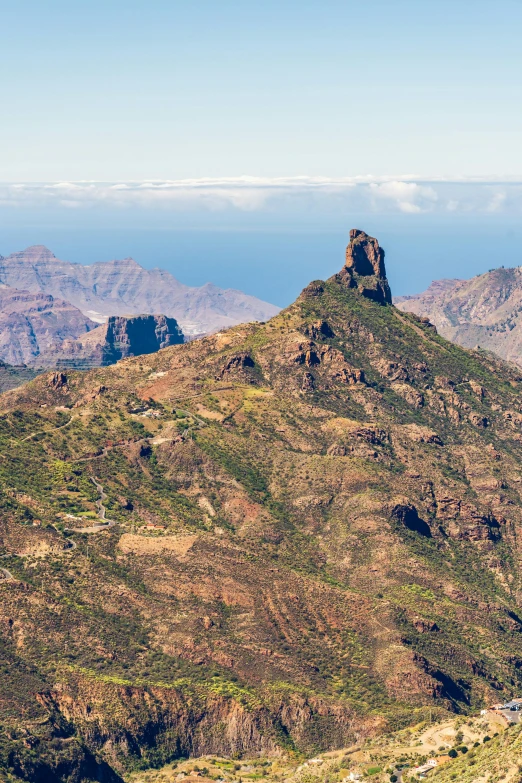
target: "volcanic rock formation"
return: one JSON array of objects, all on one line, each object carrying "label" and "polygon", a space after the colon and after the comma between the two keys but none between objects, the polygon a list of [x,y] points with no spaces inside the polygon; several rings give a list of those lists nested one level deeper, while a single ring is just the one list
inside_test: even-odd
[{"label": "volcanic rock formation", "polygon": [[54,364],[82,369],[113,364],[123,358],[153,353],[163,348],[184,342],[184,336],[175,319],[160,315],[141,315],[131,317],[111,316],[106,323],[94,329],[78,340],[65,340],[53,356],[40,357],[47,360],[47,366]]},{"label": "volcanic rock formation", "polygon": [[[190,754],[235,755],[297,751],[308,757],[320,750],[359,745],[366,736],[427,722],[427,716],[474,712],[522,690],[522,381],[520,371],[493,356],[448,343],[418,317],[392,307],[377,241],[354,231],[348,255],[349,265],[328,280],[310,283],[292,305],[265,324],[252,323],[89,372],[56,371],[0,396],[0,647],[0,721],[0,776],[17,781],[102,781]],[[81,772],[87,758],[111,767]],[[115,328],[113,341],[126,345],[124,333]],[[36,760],[48,768],[34,774]]]},{"label": "volcanic rock formation", "polygon": [[26,290],[17,290],[0,284],[0,360],[15,365],[26,365],[47,366],[42,360],[42,353],[52,358],[64,340],[78,337],[96,327],[96,323],[88,318],[78,309],[66,301],[43,293],[31,293]]},{"label": "volcanic rock formation", "polygon": [[353,228],[350,232],[350,241],[346,251],[346,261],[345,266],[341,273],[349,283],[350,287],[355,287],[364,296],[383,304],[391,304],[391,292],[386,277],[384,261],[385,253],[375,238],[369,236],[363,231]]}]

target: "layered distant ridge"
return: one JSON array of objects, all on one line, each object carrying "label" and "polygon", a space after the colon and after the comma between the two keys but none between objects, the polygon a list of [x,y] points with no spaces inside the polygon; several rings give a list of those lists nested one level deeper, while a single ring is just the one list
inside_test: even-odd
[{"label": "layered distant ridge", "polygon": [[426,291],[417,295],[397,298],[393,301],[399,309],[429,319],[444,337],[465,347],[472,348],[480,347],[494,352],[501,357],[522,366],[522,268],[505,268],[501,267],[468,280],[435,280]]},{"label": "layered distant ridge", "polygon": [[42,364],[44,354],[52,360],[56,351],[60,349],[63,341],[69,339],[74,339],[96,327],[96,323],[87,317],[78,309],[66,301],[41,292],[33,293],[26,290],[19,290],[6,286],[0,286],[0,360],[14,365],[29,364]]},{"label": "layered distant ridge", "polygon": [[168,272],[157,268],[148,271],[131,258],[85,265],[59,260],[45,246],[34,246],[0,259],[0,281],[14,288],[22,288],[33,293],[45,293],[70,302],[89,318],[102,323],[110,315],[164,314],[177,320],[186,335],[207,333],[242,322],[267,320],[279,311],[277,307],[237,290],[220,288],[210,283],[200,287],[190,287],[181,283]]}]

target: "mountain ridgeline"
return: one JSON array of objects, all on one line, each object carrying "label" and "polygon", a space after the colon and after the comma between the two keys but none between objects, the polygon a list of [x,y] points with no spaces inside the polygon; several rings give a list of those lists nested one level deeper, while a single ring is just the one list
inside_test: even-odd
[{"label": "mountain ridgeline", "polygon": [[45,375],[0,396],[0,538],[3,574],[0,608],[1,666],[10,675],[0,680],[0,762],[14,780],[121,781],[128,773],[184,756],[307,753],[350,745],[382,732],[457,713],[467,713],[522,690],[522,601],[520,537],[522,533],[522,379],[518,371],[490,354],[449,344],[427,320],[393,307],[379,242],[358,230],[351,233],[344,267],[327,281],[312,281],[293,304],[265,323],[242,324],[204,338],[82,373],[66,370]]},{"label": "mountain ridgeline", "polygon": [[441,280],[433,282],[425,292],[417,295],[397,298],[394,302],[402,311],[414,313],[430,320],[444,337],[465,347],[472,348],[480,347],[492,351],[504,359],[522,366],[522,267],[508,268],[501,267],[467,280]]},{"label": "mountain ridgeline", "polygon": [[42,246],[34,246],[0,259],[0,281],[7,286],[35,294],[44,294],[69,303],[92,321],[103,322],[110,316],[119,316],[149,314],[162,314],[176,319],[187,336],[192,336],[213,331],[246,321],[256,320],[264,321],[276,314],[279,308],[234,289],[222,289],[210,283],[200,287],[191,287],[181,283],[165,270],[144,268],[131,258],[85,265],[58,260],[50,250]]}]

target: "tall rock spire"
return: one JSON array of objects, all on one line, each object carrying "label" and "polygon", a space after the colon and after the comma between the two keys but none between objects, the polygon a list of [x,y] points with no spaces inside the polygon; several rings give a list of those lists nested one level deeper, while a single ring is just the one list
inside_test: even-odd
[{"label": "tall rock spire", "polygon": [[358,229],[351,229],[350,234],[350,241],[347,247],[345,265],[340,275],[348,283],[351,288],[356,288],[360,294],[383,304],[391,304],[391,293],[386,276],[384,260],[385,254],[377,240]]}]

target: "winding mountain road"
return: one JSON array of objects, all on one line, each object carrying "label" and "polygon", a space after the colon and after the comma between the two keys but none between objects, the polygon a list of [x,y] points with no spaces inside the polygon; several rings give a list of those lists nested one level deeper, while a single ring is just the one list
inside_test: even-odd
[{"label": "winding mountain road", "polygon": [[100,496],[96,502],[98,512],[98,516],[101,521],[101,524],[95,524],[91,526],[82,528],[65,528],[68,530],[78,533],[96,533],[110,528],[118,524],[116,521],[107,519],[106,514],[106,508],[103,502],[108,498],[100,482],[95,477],[91,477],[91,481],[95,486]]},{"label": "winding mountain road", "polygon": [[40,435],[58,431],[63,429],[70,425],[78,416],[71,416],[71,418],[65,423],[58,426],[52,430],[44,430],[32,433],[19,441],[17,441],[17,444],[20,444],[37,436]]}]

